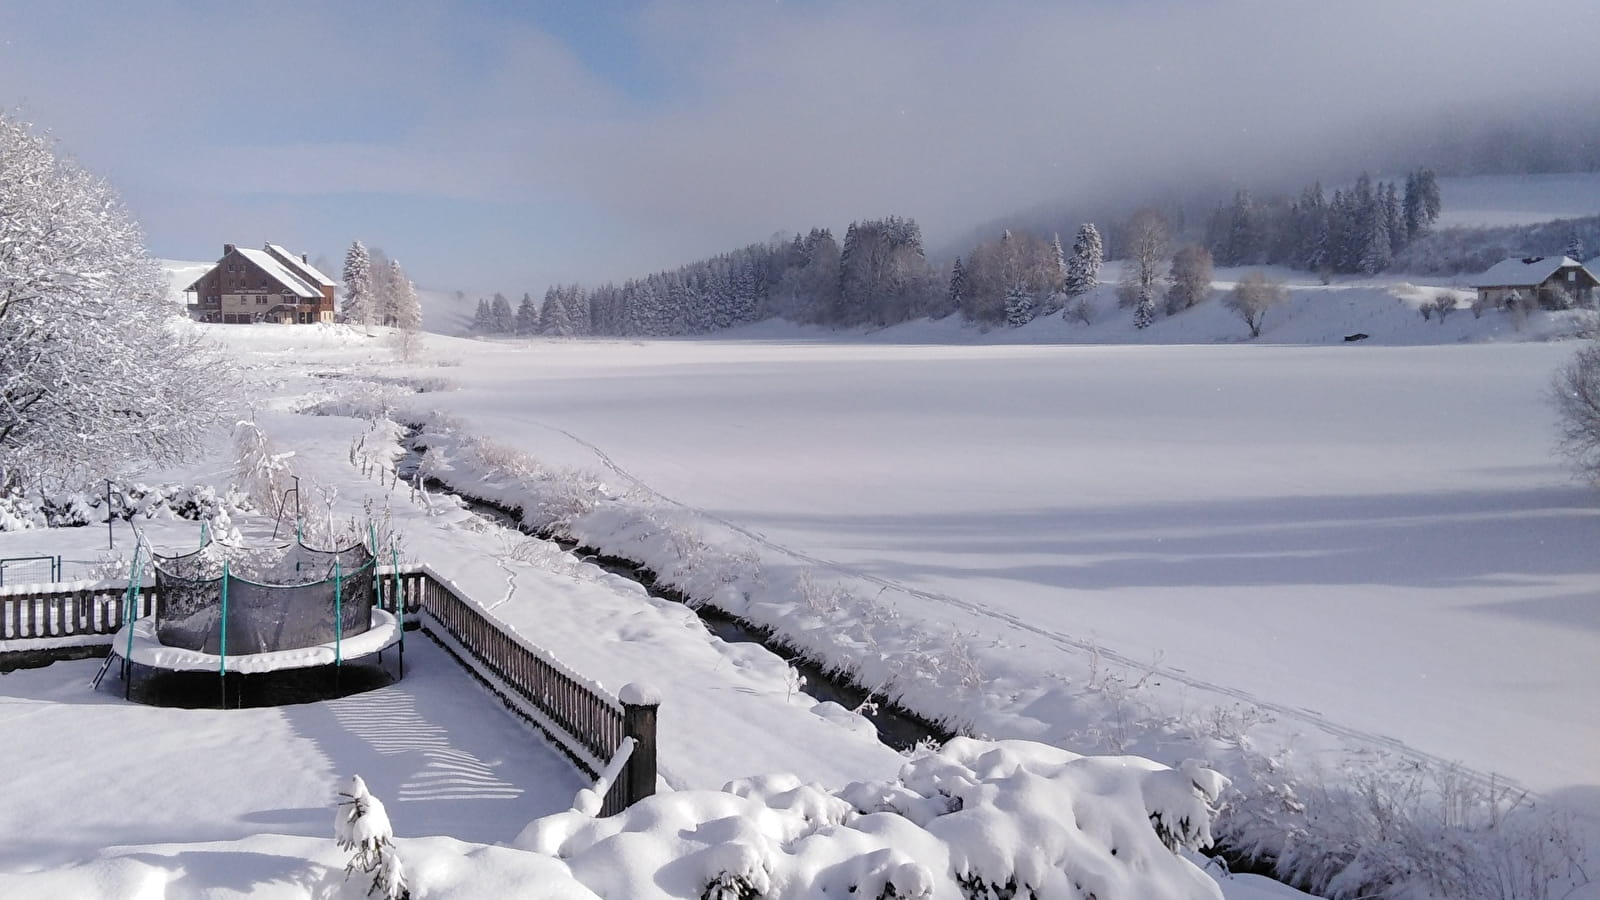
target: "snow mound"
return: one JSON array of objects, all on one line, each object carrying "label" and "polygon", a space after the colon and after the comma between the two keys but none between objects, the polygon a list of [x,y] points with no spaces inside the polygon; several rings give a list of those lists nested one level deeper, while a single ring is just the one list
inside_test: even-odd
[{"label": "snow mound", "polygon": [[738,780],[719,791],[687,791],[657,795],[605,820],[569,811],[532,822],[513,843],[516,847],[559,857],[579,881],[599,895],[644,898],[845,896],[919,898],[1042,896],[1183,900],[1221,897],[1216,883],[1178,852],[1210,846],[1210,821],[1227,780],[1198,762],[1172,769],[1138,757],[1085,757],[1035,742],[959,739],[911,758],[894,782],[857,782],[835,793],[785,775]]}]

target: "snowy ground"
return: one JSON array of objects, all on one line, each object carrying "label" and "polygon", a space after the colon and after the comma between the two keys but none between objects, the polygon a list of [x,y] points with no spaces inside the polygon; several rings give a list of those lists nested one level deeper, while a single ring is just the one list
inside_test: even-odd
[{"label": "snowy ground", "polygon": [[[444,380],[449,390],[388,396],[407,417],[453,416],[464,429],[540,459],[600,471],[605,495],[666,510],[710,541],[754,554],[774,587],[806,571],[883,600],[904,623],[960,638],[982,671],[983,730],[997,736],[1129,743],[1155,753],[1160,743],[1083,719],[1085,692],[1131,691],[1137,716],[1214,719],[1222,737],[1249,720],[1260,739],[1299,747],[1301,763],[1391,756],[1462,761],[1594,811],[1600,778],[1588,751],[1600,738],[1590,707],[1596,694],[1600,515],[1549,453],[1551,416],[1542,391],[1572,345],[1518,339],[1571,332],[1576,318],[1536,315],[1526,323],[1461,310],[1441,326],[1414,311],[1436,288],[1349,282],[1300,288],[1257,346],[1215,300],[1137,335],[1111,307],[1089,328],[1054,320],[989,335],[948,320],[844,337],[768,324],[720,341],[476,341],[430,336],[426,363],[400,367],[379,341],[338,329],[214,328],[264,380],[258,421],[349,513],[367,498],[393,515],[409,556],[428,559],[514,627],[612,688],[640,679],[664,688],[662,772],[671,787],[716,787],[733,777],[784,770],[827,784],[891,774],[901,761],[864,734],[859,719],[796,696],[784,665],[766,653],[717,644],[686,612],[513,533],[484,529],[452,505],[377,486],[347,463],[361,421],[289,414],[302,398],[337,399],[360,391],[349,378],[381,372]],[[0,692],[90,735],[100,705],[66,703],[67,681],[39,674],[0,678]],[[45,551],[92,563],[104,531],[81,529],[70,535],[0,535],[0,555]],[[315,807],[259,797],[204,817],[216,827],[169,840],[227,839],[264,811]],[[309,797],[346,772],[327,761],[298,791]],[[102,844],[150,842],[127,823],[95,838]],[[136,810],[144,790],[113,786],[112,806]],[[41,807],[54,780],[27,778],[20,789]],[[423,815],[416,832],[478,838]],[[225,480],[221,451],[189,476]],[[407,775],[391,775],[390,808],[405,833],[405,804],[392,801]],[[91,847],[69,839],[59,861]],[[1342,342],[1352,330],[1372,335],[1363,345]]]}]

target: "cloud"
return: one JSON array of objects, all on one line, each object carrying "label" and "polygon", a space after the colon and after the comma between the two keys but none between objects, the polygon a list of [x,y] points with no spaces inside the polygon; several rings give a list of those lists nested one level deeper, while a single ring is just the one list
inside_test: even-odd
[{"label": "cloud", "polygon": [[[424,281],[518,285],[639,273],[791,229],[893,213],[918,217],[933,240],[1034,202],[1191,173],[1243,178],[1307,169],[1401,145],[1415,123],[1448,109],[1486,117],[1561,105],[1600,77],[1600,55],[1547,49],[1563,34],[1600,33],[1600,7],[1587,0],[1531,0],[1512,10],[1497,2],[1245,0],[1094,2],[651,3],[606,14],[604,31],[555,6],[285,2],[253,9],[172,3],[52,7],[48,16],[0,12],[0,84],[17,86],[0,103],[25,104],[91,166],[127,186],[130,198],[162,198],[145,218],[153,239],[204,230],[192,217],[209,205],[218,221],[247,222],[254,209],[291,221],[295,207],[317,211],[306,238],[337,245],[381,231]],[[504,258],[450,259],[429,247],[462,248],[465,233]]]}]

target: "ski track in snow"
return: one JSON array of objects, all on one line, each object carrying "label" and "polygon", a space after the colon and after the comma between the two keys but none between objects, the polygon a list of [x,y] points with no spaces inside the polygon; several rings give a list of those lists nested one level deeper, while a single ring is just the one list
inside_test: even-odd
[{"label": "ski track in snow", "polygon": [[781,545],[756,530],[728,520],[699,507],[665,495],[617,463],[603,448],[559,426],[537,421],[528,423],[556,432],[590,451],[604,467],[657,500],[710,520],[770,550],[790,558],[927,601],[950,606],[979,617],[997,621],[1065,648],[1097,655],[1136,671],[1146,672],[1263,709],[1338,737],[1373,745],[1409,759],[1425,762],[1463,774],[1483,785],[1510,786],[1532,797],[1541,796],[1506,776],[1478,771],[1453,760],[1412,747],[1399,739],[1332,722],[1313,710],[1269,701],[1248,692],[1189,675],[1182,671],[1142,661],[1095,643],[1034,625],[1016,616],[946,594],[913,587]]}]

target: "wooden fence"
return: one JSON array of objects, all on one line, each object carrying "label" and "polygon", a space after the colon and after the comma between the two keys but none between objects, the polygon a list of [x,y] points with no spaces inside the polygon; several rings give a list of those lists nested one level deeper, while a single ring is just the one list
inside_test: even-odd
[{"label": "wooden fence", "polygon": [[[0,594],[0,640],[59,638],[87,635],[112,635],[120,628],[125,616],[129,590],[125,584],[104,583],[93,585],[39,585],[13,593]],[[146,585],[135,591],[136,617],[150,616],[154,607],[154,586]]]},{"label": "wooden fence", "polygon": [[[634,741],[627,760],[605,793],[600,815],[610,815],[654,793],[656,778],[656,702],[626,704],[564,665],[551,654],[505,628],[460,594],[454,585],[440,580],[425,568],[399,571],[380,569],[375,579],[375,603],[392,612],[401,603],[406,613],[518,713],[540,729],[591,779],[599,778],[629,737]],[[104,634],[107,643],[125,620],[128,587],[103,584],[77,587],[36,586],[37,590],[0,594],[0,641]],[[152,614],[156,600],[154,586],[142,586],[135,594],[136,618]],[[654,701],[648,690],[630,693]]]}]

